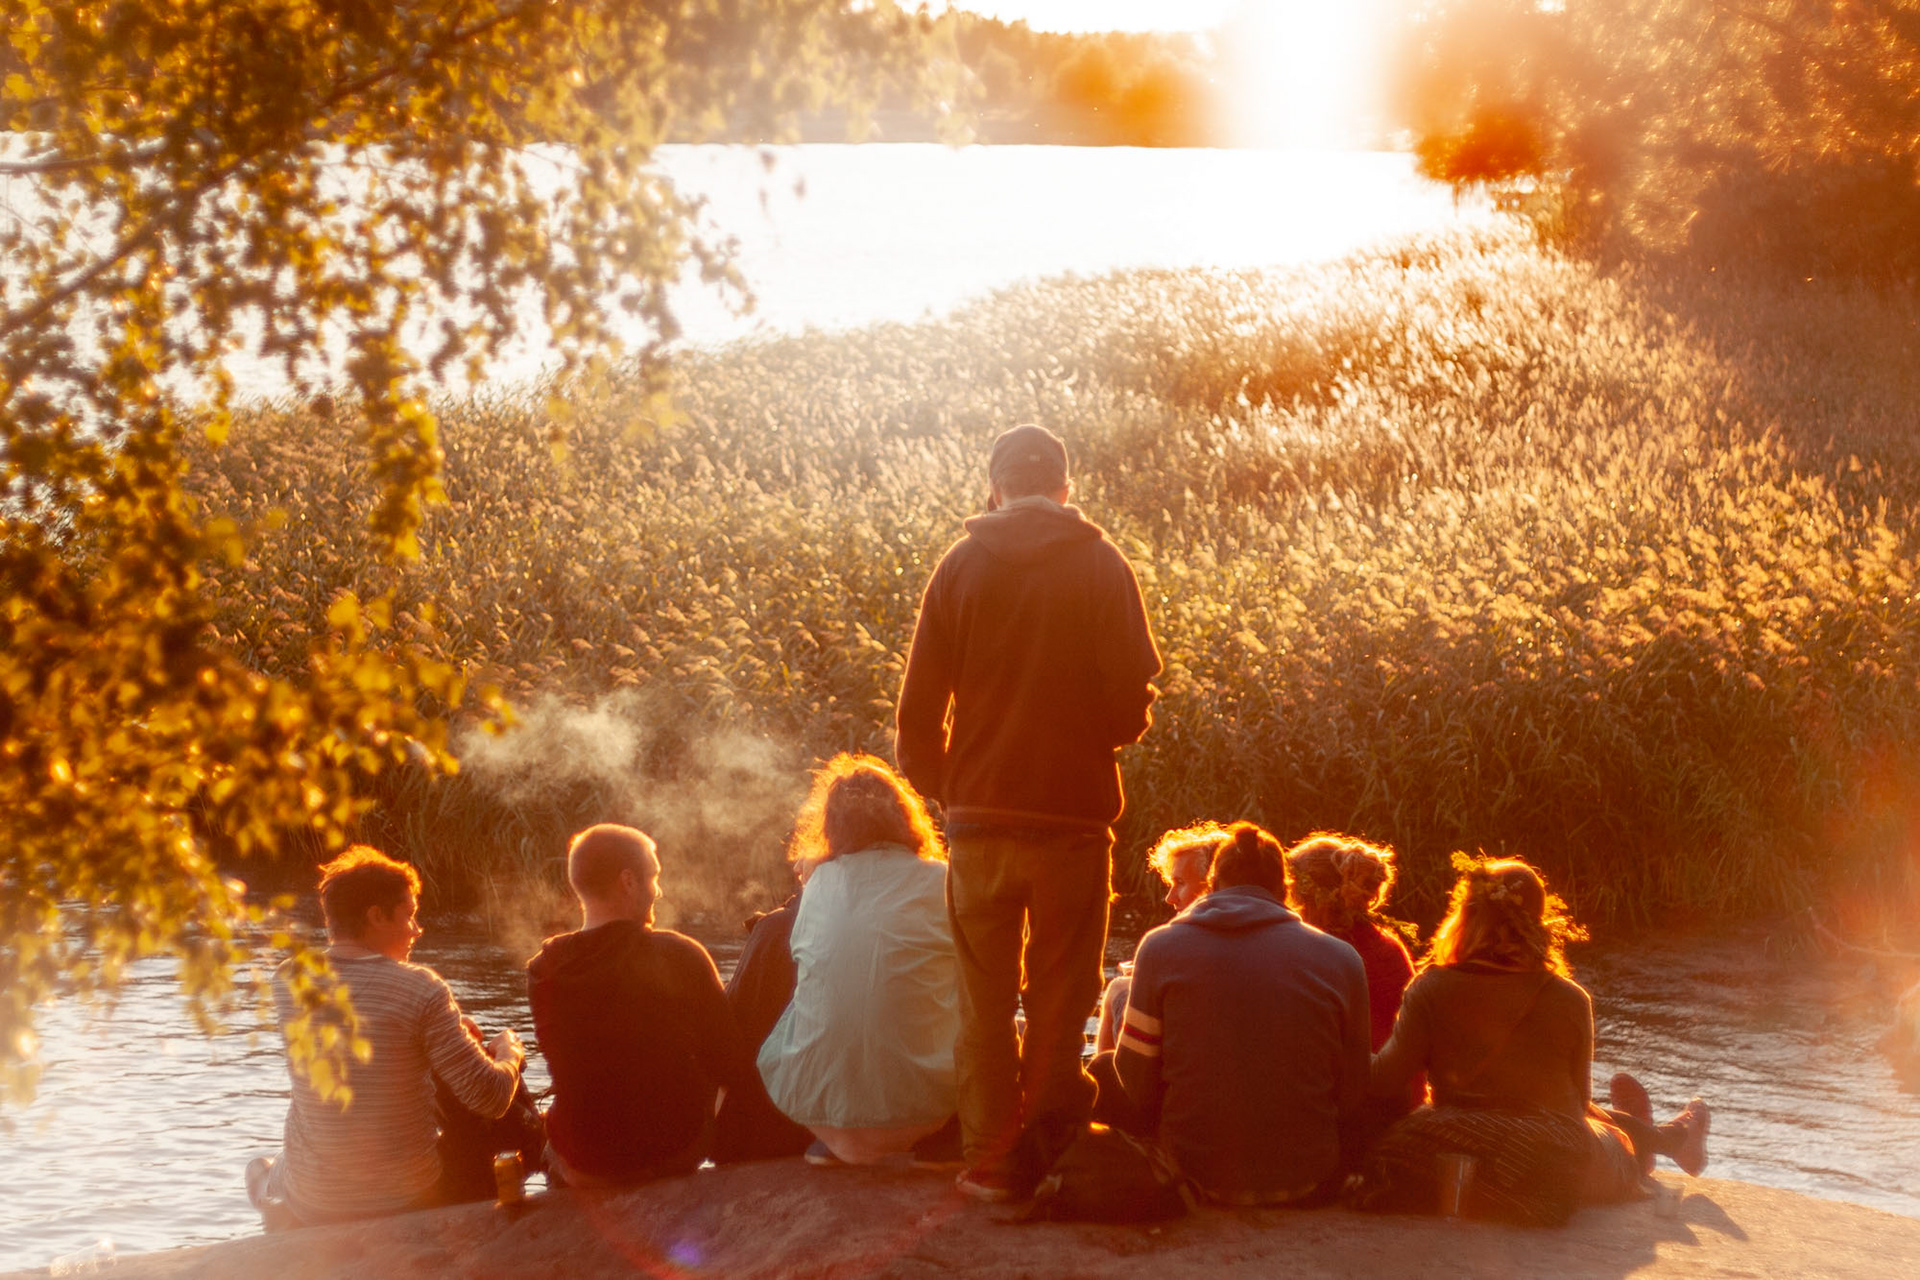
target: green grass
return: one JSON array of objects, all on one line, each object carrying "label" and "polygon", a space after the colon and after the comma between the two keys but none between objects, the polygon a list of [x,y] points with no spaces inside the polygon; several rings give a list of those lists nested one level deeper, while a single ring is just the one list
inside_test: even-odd
[{"label": "green grass", "polygon": [[1168,668],[1150,736],[1122,755],[1130,803],[1120,830],[1123,886],[1139,885],[1141,851],[1161,829],[1202,817],[1255,817],[1285,839],[1331,827],[1395,844],[1404,864],[1397,914],[1431,919],[1443,902],[1453,848],[1499,850],[1539,862],[1583,918],[1601,925],[1789,912],[1807,901],[1914,905],[1912,768],[1920,718],[1920,617],[1913,523],[1920,306],[1912,297],[1829,286],[1611,276],[1507,233],[1410,245],[1303,272],[1135,272],[1012,289],[939,322],[741,345],[684,361],[677,422],[654,429],[620,388],[580,403],[563,460],[548,450],[544,388],[443,405],[451,506],[432,517],[423,564],[399,575],[368,557],[348,424],[263,408],[206,460],[208,498],[249,517],[288,511],[245,570],[222,578],[223,630],[266,668],[296,669],[335,591],[397,589],[404,633],[502,685],[531,718],[448,784],[393,777],[372,836],[424,864],[443,900],[476,899],[550,877],[568,830],[601,817],[641,822],[666,842],[668,891],[691,913],[727,915],[783,892],[780,842],[810,763],[844,747],[883,752],[919,589],[984,493],[984,447],[1003,426],[1039,420],[1069,440],[1078,499],[1136,562]]}]

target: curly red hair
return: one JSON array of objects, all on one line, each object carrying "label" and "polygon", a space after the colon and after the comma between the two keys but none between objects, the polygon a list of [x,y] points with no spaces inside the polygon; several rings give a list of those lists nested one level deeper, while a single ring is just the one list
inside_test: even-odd
[{"label": "curly red hair", "polygon": [[878,758],[868,755],[842,752],[814,773],[810,793],[801,806],[787,853],[788,859],[805,871],[841,855],[885,844],[902,845],[924,860],[945,861],[946,852],[923,801],[909,783]]}]

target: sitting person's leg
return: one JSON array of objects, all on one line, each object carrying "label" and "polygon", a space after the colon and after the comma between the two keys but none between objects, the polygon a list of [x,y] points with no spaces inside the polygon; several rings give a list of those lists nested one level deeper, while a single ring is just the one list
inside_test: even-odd
[{"label": "sitting person's leg", "polygon": [[524,1082],[518,1082],[507,1112],[498,1118],[487,1118],[462,1105],[447,1085],[435,1077],[435,1113],[440,1132],[436,1146],[442,1166],[437,1198],[440,1203],[455,1204],[492,1198],[496,1191],[492,1165],[495,1155],[505,1152],[520,1153],[526,1173],[545,1169],[545,1137],[540,1115]]},{"label": "sitting person's leg", "polygon": [[1129,1133],[1137,1137],[1151,1138],[1150,1125],[1137,1103],[1126,1093],[1118,1074],[1114,1052],[1106,1051],[1095,1055],[1088,1065],[1088,1072],[1095,1082],[1098,1090],[1092,1116],[1094,1121]]},{"label": "sitting person's leg", "polygon": [[1126,966],[1129,971],[1124,971],[1109,981],[1103,993],[1099,1009],[1094,1051],[1096,1055],[1109,1053],[1117,1047],[1121,1023],[1123,1019],[1131,986],[1130,966]]},{"label": "sitting person's leg", "polygon": [[1710,1124],[1710,1110],[1700,1098],[1694,1098],[1672,1119],[1660,1125],[1653,1124],[1651,1101],[1642,1085],[1632,1076],[1622,1072],[1613,1077],[1608,1088],[1612,1107],[1602,1112],[1610,1123],[1626,1134],[1643,1174],[1652,1173],[1656,1156],[1668,1156],[1689,1176],[1699,1176],[1708,1165],[1707,1140]]}]

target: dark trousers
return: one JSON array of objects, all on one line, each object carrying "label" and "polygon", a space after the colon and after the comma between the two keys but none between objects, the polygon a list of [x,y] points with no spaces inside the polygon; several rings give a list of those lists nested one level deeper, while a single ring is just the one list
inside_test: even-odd
[{"label": "dark trousers", "polygon": [[1096,1085],[1097,1093],[1091,1118],[1097,1122],[1149,1141],[1155,1138],[1153,1120],[1126,1091],[1118,1075],[1115,1051],[1110,1050],[1095,1055],[1088,1065],[1088,1073]]},{"label": "dark trousers", "polygon": [[492,1166],[495,1155],[505,1152],[519,1152],[526,1173],[544,1170],[545,1126],[524,1081],[518,1082],[507,1112],[499,1118],[486,1118],[462,1105],[446,1084],[435,1077],[435,1110],[440,1132],[437,1145],[442,1173],[435,1199],[437,1204],[453,1204],[494,1198],[496,1188]]},{"label": "dark trousers", "polygon": [[[946,897],[959,965],[961,1030],[956,1050],[960,1118],[966,1162],[975,1168],[1007,1173],[1023,1127],[1050,1126],[1066,1131],[1090,1118],[1096,1088],[1081,1066],[1086,1018],[1100,996],[1110,894],[1112,841],[1109,834],[955,831],[951,837]],[[1016,1031],[1016,1012],[1025,1008],[1025,1040]]]}]

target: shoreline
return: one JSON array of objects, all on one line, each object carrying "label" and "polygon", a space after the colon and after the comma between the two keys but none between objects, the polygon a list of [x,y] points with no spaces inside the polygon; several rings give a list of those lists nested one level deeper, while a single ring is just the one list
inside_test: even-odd
[{"label": "shoreline", "polygon": [[898,1168],[816,1170],[792,1160],[731,1166],[614,1193],[553,1192],[534,1197],[519,1211],[477,1204],[116,1259],[115,1273],[141,1277],[274,1275],[279,1280],[370,1274],[389,1276],[550,1274],[763,1277],[806,1276],[1147,1276],[1287,1273],[1297,1275],[1552,1275],[1568,1277],[1814,1275],[1875,1277],[1905,1274],[1920,1257],[1920,1220],[1737,1181],[1662,1178],[1685,1192],[1675,1218],[1657,1218],[1652,1201],[1582,1210],[1566,1228],[1543,1230],[1327,1210],[1201,1210],[1179,1221],[1151,1226],[1010,1223],[1008,1210],[969,1202],[951,1186],[951,1174]]}]

